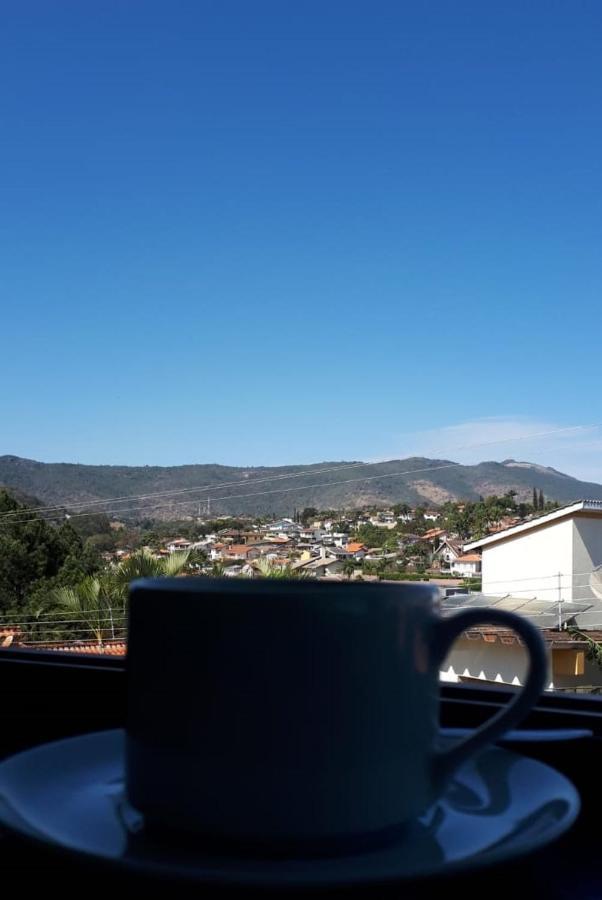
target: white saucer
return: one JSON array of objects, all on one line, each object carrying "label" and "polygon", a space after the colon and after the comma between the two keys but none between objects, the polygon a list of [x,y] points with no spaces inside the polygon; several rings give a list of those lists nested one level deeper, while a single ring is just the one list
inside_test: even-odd
[{"label": "white saucer", "polygon": [[141,817],[125,803],[123,795],[124,731],[116,730],[80,736],[31,749],[0,763],[0,824],[16,832],[77,855],[99,859],[131,869],[214,884],[276,887],[354,885],[439,875],[508,860],[547,844],[567,829],[576,818],[580,805],[577,791],[564,776],[544,764],[497,747],[486,749],[460,771],[441,798],[417,821],[409,826],[397,843],[352,854],[314,858],[258,858],[224,855],[191,845],[157,843],[144,835]]}]

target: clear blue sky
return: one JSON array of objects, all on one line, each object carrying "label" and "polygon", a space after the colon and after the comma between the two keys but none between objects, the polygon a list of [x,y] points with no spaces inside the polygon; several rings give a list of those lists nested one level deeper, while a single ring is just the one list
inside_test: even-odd
[{"label": "clear blue sky", "polygon": [[[602,420],[601,326],[602,322],[602,5],[598,1],[342,2],[86,0],[3,3],[0,39],[0,269],[2,304],[0,451],[51,461],[170,464],[213,461],[247,465],[404,455],[415,446],[434,448],[456,433],[479,440],[493,428],[502,435]],[[570,466],[571,460],[537,447],[503,446],[476,455],[488,458],[515,455]],[[590,462],[573,459],[575,474],[602,475],[601,442],[590,438]]]}]

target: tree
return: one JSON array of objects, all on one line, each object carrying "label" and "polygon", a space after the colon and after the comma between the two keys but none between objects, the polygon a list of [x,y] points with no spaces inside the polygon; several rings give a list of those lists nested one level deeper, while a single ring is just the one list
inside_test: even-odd
[{"label": "tree", "polygon": [[174,577],[183,573],[189,564],[190,551],[176,551],[165,557],[157,557],[147,550],[143,549],[133,554],[128,558],[120,562],[110,574],[113,596],[120,602],[125,610],[129,588],[132,581],[142,578]]},{"label": "tree", "polygon": [[70,524],[66,523],[58,527],[44,520],[38,513],[19,503],[6,492],[0,490],[0,582],[0,609],[17,611],[23,610],[33,592],[47,585],[75,583],[99,568],[100,561],[93,548],[85,550],[81,538]]},{"label": "tree", "polygon": [[539,499],[538,506],[539,510],[543,511],[545,507],[545,502],[544,497],[543,490],[540,489],[539,494]]},{"label": "tree", "polygon": [[124,620],[124,610],[115,608],[112,586],[106,579],[88,577],[74,587],[60,587],[50,593],[50,602],[58,611],[71,614],[73,618],[69,624],[77,626],[72,631],[79,636],[88,629],[100,647],[107,637],[115,638],[117,630],[122,632]]},{"label": "tree", "polygon": [[342,569],[343,574],[350,580],[354,574],[356,570],[356,565],[353,559],[348,559],[344,561]]},{"label": "tree", "polygon": [[412,527],[416,534],[423,534],[427,529],[427,524],[425,518],[425,513],[426,511],[424,507],[416,507],[412,524]]},{"label": "tree", "polygon": [[261,558],[255,562],[254,568],[261,578],[282,579],[305,579],[310,577],[310,573],[302,569],[295,568],[288,564],[283,566],[274,565],[271,561],[265,558]]},{"label": "tree", "polygon": [[311,521],[315,520],[318,516],[318,509],[314,507],[305,507],[300,515],[300,519],[304,526],[307,526]]},{"label": "tree", "polygon": [[135,553],[112,569],[98,576],[85,578],[72,586],[58,586],[49,592],[43,609],[60,614],[70,614],[72,620],[66,624],[77,624],[67,630],[72,638],[79,639],[88,631],[101,646],[105,640],[123,636],[127,611],[129,589],[131,582],[140,578],[174,576],[181,574],[189,563],[189,552],[179,551],[158,559],[144,549]]},{"label": "tree", "polygon": [[535,512],[539,508],[538,495],[536,487],[533,487],[533,492],[532,503],[533,509]]}]

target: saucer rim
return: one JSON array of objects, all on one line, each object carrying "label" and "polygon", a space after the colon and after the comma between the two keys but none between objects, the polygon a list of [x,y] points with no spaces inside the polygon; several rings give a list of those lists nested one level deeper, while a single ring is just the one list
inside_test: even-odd
[{"label": "saucer rim", "polygon": [[[240,873],[235,870],[203,871],[201,861],[198,868],[186,867],[179,862],[150,859],[138,859],[128,854],[114,855],[65,843],[37,829],[29,821],[23,821],[18,812],[3,802],[0,794],[0,827],[40,847],[92,864],[103,864],[115,870],[167,878],[180,883],[258,889],[291,888],[312,889],[422,882],[459,874],[469,875],[500,863],[518,860],[529,854],[552,844],[573,825],[581,810],[581,799],[576,787],[564,773],[539,760],[493,744],[474,754],[476,758],[495,749],[505,754],[525,760],[537,768],[547,770],[563,787],[567,809],[562,818],[546,826],[543,836],[528,838],[509,847],[487,849],[411,873],[401,871],[397,873],[379,872],[376,866],[374,872],[325,874],[316,872],[316,876],[306,875],[288,878],[281,872],[274,873],[271,859],[260,860],[264,865],[260,871]],[[55,751],[63,745],[73,745],[86,739],[92,741],[112,736],[116,739],[125,735],[125,729],[119,728],[84,733],[33,746],[0,761],[0,792],[5,766],[9,763],[17,763],[36,753],[43,753],[52,747]],[[365,855],[366,851],[349,854],[349,859],[353,860]],[[232,856],[232,864],[240,864],[243,859],[239,856]],[[440,736],[445,739],[445,729],[441,729]],[[303,861],[311,865],[312,858]]]}]

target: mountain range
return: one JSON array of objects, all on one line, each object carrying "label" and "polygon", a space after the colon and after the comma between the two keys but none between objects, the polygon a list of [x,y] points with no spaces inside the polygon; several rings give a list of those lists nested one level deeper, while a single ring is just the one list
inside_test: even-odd
[{"label": "mountain range", "polygon": [[[501,462],[487,461],[474,465],[462,465],[449,460],[415,457],[379,463],[333,461],[300,466],[258,467],[233,467],[214,464],[195,464],[170,467],[89,465],[66,463],[45,463],[10,455],[0,456],[0,485],[26,496],[38,498],[43,505],[107,513],[115,518],[134,520],[148,518],[169,520],[199,514],[220,514],[285,515],[309,506],[325,509],[353,508],[372,504],[385,505],[398,502],[435,507],[448,500],[475,500],[482,496],[516,490],[519,500],[531,500],[533,488],[543,491],[545,498],[565,503],[580,499],[602,499],[602,485],[583,481],[536,463],[508,459]],[[112,503],[98,503],[110,498]]]}]

